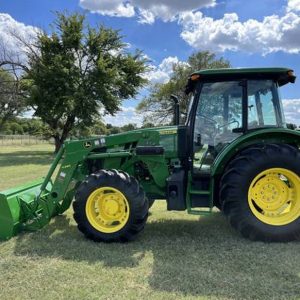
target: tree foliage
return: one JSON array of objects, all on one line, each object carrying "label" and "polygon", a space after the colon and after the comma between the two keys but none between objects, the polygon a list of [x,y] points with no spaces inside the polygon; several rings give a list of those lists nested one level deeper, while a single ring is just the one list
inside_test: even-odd
[{"label": "tree foliage", "polygon": [[[38,136],[43,137],[48,140],[49,138],[51,141],[51,132],[49,129],[49,127],[38,118],[23,118],[17,117],[7,121],[0,132],[0,135],[10,135],[15,134],[22,135],[20,134]],[[104,124],[102,121],[98,120],[91,126],[87,127],[83,127],[79,124],[75,125],[70,133],[70,138],[84,138],[92,136],[98,136],[114,134],[134,130],[140,128],[135,124],[129,123],[125,125],[121,126],[114,126],[111,124]],[[154,127],[154,125],[149,123],[142,126],[141,128],[145,128]]]},{"label": "tree foliage", "polygon": [[103,113],[113,114],[119,110],[122,100],[134,97],[140,87],[147,83],[142,74],[146,71],[146,62],[141,52],[137,51],[133,54],[126,50],[127,45],[122,42],[122,37],[118,31],[102,26],[93,28],[86,24],[84,16],[79,14],[70,15],[57,13],[57,18],[52,27],[52,33],[40,32],[34,44],[26,45],[27,65],[24,69],[23,86],[28,94],[28,104],[34,109],[34,116],[38,117],[49,126],[52,136],[55,140],[56,152],[75,126],[83,128],[93,126]]},{"label": "tree foliage", "polygon": [[26,118],[14,117],[5,123],[0,131],[0,134],[8,135],[15,134],[22,135],[20,134],[31,135],[42,136],[46,138],[50,138],[49,128],[39,119],[35,118]]},{"label": "tree foliage", "polygon": [[[173,72],[168,83],[159,83],[151,86],[149,95],[138,105],[138,110],[146,115],[144,122],[151,122],[157,124],[164,124],[172,122],[174,102],[169,98],[172,94],[178,96],[181,112],[186,112],[189,101],[189,96],[184,93],[185,88],[189,75],[198,70],[204,69],[221,68],[229,68],[231,63],[223,58],[217,58],[215,54],[207,51],[194,53],[188,58],[187,63],[178,63],[173,65]],[[183,120],[184,116],[182,116]]]},{"label": "tree foliage", "polygon": [[15,77],[6,70],[0,68],[0,131],[2,130],[6,122],[11,119],[25,111],[26,105],[24,96],[21,92],[19,82],[16,77]]}]

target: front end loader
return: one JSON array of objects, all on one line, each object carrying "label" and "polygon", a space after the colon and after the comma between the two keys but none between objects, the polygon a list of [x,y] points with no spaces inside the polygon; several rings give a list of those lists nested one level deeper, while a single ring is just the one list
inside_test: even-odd
[{"label": "front end loader", "polygon": [[285,123],[281,100],[278,92],[279,87],[295,81],[293,71],[286,68],[247,68],[243,69],[219,69],[198,71],[191,75],[185,90],[191,97],[186,123],[179,126],[178,104],[176,99],[175,125],[137,130],[125,133],[66,142],[60,149],[45,178],[15,189],[0,192],[0,240],[6,240],[22,231],[32,231],[40,229],[50,222],[51,218],[66,211],[73,202],[74,216],[79,230],[90,240],[108,242],[124,242],[132,240],[142,231],[147,220],[149,208],[155,200],[167,200],[167,210],[186,210],[188,214],[209,215],[216,206],[227,216],[229,221],[244,237],[254,240],[281,242],[300,238],[300,132]]}]

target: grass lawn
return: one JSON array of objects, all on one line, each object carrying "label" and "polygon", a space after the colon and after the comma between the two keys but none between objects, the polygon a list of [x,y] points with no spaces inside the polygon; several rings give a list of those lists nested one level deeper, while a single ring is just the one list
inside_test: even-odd
[{"label": "grass lawn", "polygon": [[[70,210],[63,216],[55,217],[49,226],[38,232],[22,234],[6,242],[0,242],[0,299],[167,299],[300,299],[300,242],[282,244],[267,244],[249,241],[242,238],[231,228],[221,214],[216,212],[211,217],[200,217],[190,216],[182,212],[167,212],[164,202],[158,202],[153,206],[146,229],[135,242],[127,244],[97,244],[85,239],[77,229]],[[0,146],[0,190],[20,184],[45,175],[52,157],[52,147],[46,145],[18,147]]]}]

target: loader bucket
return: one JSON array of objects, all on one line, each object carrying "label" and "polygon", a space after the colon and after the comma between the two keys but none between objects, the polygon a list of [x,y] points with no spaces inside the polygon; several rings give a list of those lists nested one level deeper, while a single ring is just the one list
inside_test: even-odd
[{"label": "loader bucket", "polygon": [[[28,221],[25,213],[23,207],[25,205],[29,207],[35,207],[37,197],[40,193],[42,184],[45,179],[41,179],[24,185],[19,187],[0,192],[0,240],[5,240],[9,239],[17,234],[23,230],[23,224]],[[47,190],[49,190],[49,186],[52,183],[48,183]]]}]

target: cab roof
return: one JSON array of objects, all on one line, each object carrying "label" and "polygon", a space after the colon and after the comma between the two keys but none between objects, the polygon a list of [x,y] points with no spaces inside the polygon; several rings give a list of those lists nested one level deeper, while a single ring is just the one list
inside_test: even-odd
[{"label": "cab roof", "polygon": [[290,82],[294,84],[296,77],[293,73],[293,70],[289,68],[279,67],[271,67],[269,68],[232,68],[210,69],[206,69],[197,71],[191,74],[189,78],[188,83],[186,87],[186,93],[191,92],[195,87],[196,81],[207,81],[205,80],[213,81],[217,80],[254,79],[272,79],[277,81],[280,86],[284,85]]},{"label": "cab roof", "polygon": [[247,77],[249,76],[258,75],[256,76],[263,75],[269,75],[273,77],[274,76],[286,75],[289,71],[293,72],[293,70],[289,68],[275,67],[271,67],[273,68],[230,68],[210,69],[206,69],[197,71],[192,74],[192,75],[197,74],[205,76],[218,75],[230,76],[239,75]]},{"label": "cab roof", "polygon": [[235,68],[207,69],[194,72],[191,76],[195,75],[199,75],[199,80],[211,79],[215,78],[217,79],[221,78],[228,79],[240,79],[244,78],[248,79],[272,79],[277,80],[280,86],[290,82],[294,83],[296,78],[293,73],[293,70],[289,68],[277,67],[270,68]]}]

